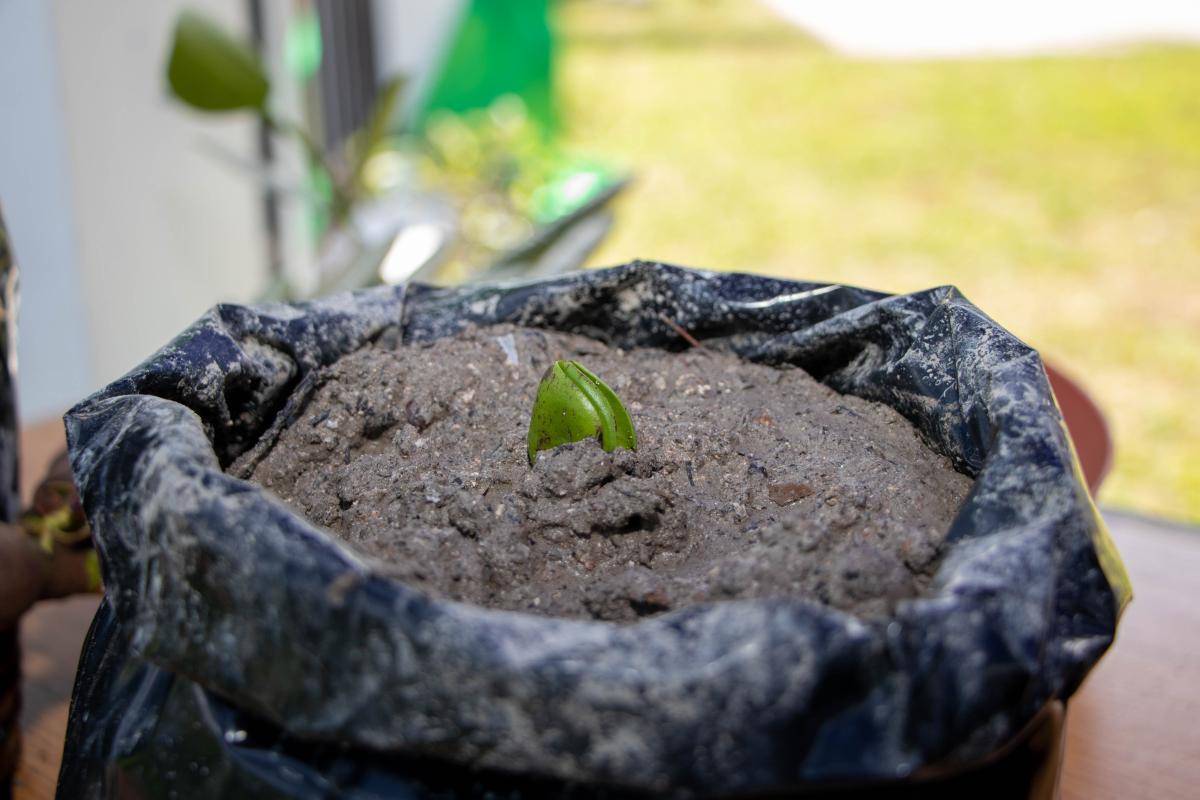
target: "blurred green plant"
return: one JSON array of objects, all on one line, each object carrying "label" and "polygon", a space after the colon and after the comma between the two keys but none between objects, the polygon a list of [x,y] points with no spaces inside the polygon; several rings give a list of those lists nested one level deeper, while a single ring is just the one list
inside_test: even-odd
[{"label": "blurred green plant", "polygon": [[555,362],[545,373],[538,387],[527,438],[529,463],[534,465],[539,451],[553,449],[566,444],[594,438],[599,440],[604,450],[610,452],[619,447],[637,450],[637,438],[630,415],[613,390],[578,362],[561,360]]},{"label": "blurred green plant", "polygon": [[441,277],[451,283],[470,278],[480,266],[494,263],[531,238],[539,227],[553,224],[595,201],[623,179],[612,168],[600,162],[570,154],[550,141],[519,95],[501,96],[485,108],[456,113],[443,110],[431,114],[423,128],[407,138],[402,146],[421,184],[451,200],[460,220],[459,236],[441,271]]},{"label": "blurred green plant", "polygon": [[382,86],[366,124],[349,138],[337,158],[330,158],[305,126],[274,114],[270,108],[271,81],[261,61],[251,46],[237,39],[211,20],[194,11],[185,11],[177,18],[166,72],[169,88],[179,101],[199,111],[210,112],[250,111],[256,114],[272,132],[293,138],[304,149],[316,186],[325,190],[329,225],[336,226],[344,223],[357,203],[370,195],[363,176],[368,159],[386,145],[391,122],[404,86],[403,77],[392,78]]},{"label": "blurred green plant", "polygon": [[[294,140],[304,151],[309,173],[303,193],[315,199],[313,231],[320,245],[318,293],[356,288],[380,281],[419,278],[452,284],[481,278],[547,274],[578,268],[611,227],[611,217],[603,207],[624,186],[625,178],[599,162],[573,157],[560,149],[517,94],[502,95],[487,106],[459,113],[443,110],[421,118],[417,127],[401,133],[395,123],[405,81],[397,77],[381,87],[367,121],[338,148],[328,152],[306,126],[281,116],[272,106],[272,80],[254,49],[199,13],[186,10],[177,19],[165,75],[171,92],[181,103],[204,113],[254,113],[272,134]],[[320,27],[315,14],[300,13],[288,30],[284,51],[291,75],[304,82],[318,71],[323,52]],[[396,269],[385,269],[393,242],[399,242],[405,229],[437,229],[438,246],[424,247]],[[296,291],[282,280],[268,290],[270,299],[294,298]]]}]

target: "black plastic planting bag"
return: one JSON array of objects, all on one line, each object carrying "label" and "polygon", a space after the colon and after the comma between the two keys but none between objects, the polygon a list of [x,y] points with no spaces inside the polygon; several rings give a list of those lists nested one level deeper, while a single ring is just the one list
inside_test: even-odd
[{"label": "black plastic planting bag", "polygon": [[[140,367],[75,408],[67,416],[72,463],[102,557],[106,597],[87,642],[73,699],[61,797],[250,797],[558,795],[579,786],[720,795],[925,775],[970,765],[1006,744],[1050,700],[1068,698],[1112,641],[1129,585],[1083,482],[1039,357],[948,287],[898,297],[854,288],[637,264],[511,287],[377,289],[307,304],[216,308]],[[902,602],[891,620],[868,622],[803,600],[758,600],[699,605],[630,625],[543,618],[435,600],[381,576],[326,532],[301,518],[266,491],[222,471],[267,430],[300,414],[298,386],[317,370],[401,323],[404,342],[434,340],[472,323],[506,322],[580,332],[622,347],[686,348],[669,320],[712,347],[766,364],[796,364],[837,390],[888,403],[916,424],[929,443],[977,481],[947,536],[952,545],[928,596]]]}]

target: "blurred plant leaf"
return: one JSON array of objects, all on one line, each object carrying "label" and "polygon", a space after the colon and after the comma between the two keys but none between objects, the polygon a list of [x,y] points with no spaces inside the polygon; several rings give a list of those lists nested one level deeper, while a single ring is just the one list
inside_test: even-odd
[{"label": "blurred plant leaf", "polygon": [[352,140],[351,166],[349,183],[351,192],[360,195],[364,192],[363,176],[366,165],[372,155],[378,150],[389,134],[392,121],[395,117],[396,109],[406,84],[406,77],[396,76],[387,81],[380,89],[367,122],[354,136]]},{"label": "blurred plant leaf", "polygon": [[589,255],[607,235],[613,224],[612,215],[605,208],[629,183],[630,178],[618,178],[578,208],[550,224],[544,225],[524,243],[503,253],[474,279],[480,281],[498,281],[551,276],[581,268]]},{"label": "blurred plant leaf", "polygon": [[236,39],[210,20],[195,12],[185,11],[177,19],[167,71],[169,85],[177,98],[194,108],[206,111],[227,111],[243,109],[264,110],[270,86],[269,80],[258,57],[247,44]]}]

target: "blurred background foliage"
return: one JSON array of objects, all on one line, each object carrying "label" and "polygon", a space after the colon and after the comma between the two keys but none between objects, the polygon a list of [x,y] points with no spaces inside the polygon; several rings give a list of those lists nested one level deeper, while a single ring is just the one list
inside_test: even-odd
[{"label": "blurred background foliage", "polygon": [[[197,11],[183,11],[175,23],[165,74],[171,94],[181,105],[206,114],[250,113],[258,118],[268,163],[275,139],[289,140],[302,151],[304,167],[289,178],[265,182],[272,230],[278,231],[279,186],[309,199],[309,236],[319,252],[317,280],[304,287],[278,272],[263,294],[263,299],[296,299],[375,284],[417,280],[447,284],[505,277],[528,277],[577,269],[611,227],[611,216],[603,207],[626,182],[603,162],[564,150],[558,142],[556,109],[552,91],[554,38],[549,21],[549,0],[532,0],[518,5],[474,1],[454,15],[457,26],[431,72],[436,75],[432,89],[417,97],[413,113],[401,113],[409,80],[407,75],[336,77],[320,82],[321,71],[349,70],[363,57],[361,41],[347,43],[332,7],[325,6],[331,29],[326,31],[317,8],[300,6],[285,34],[285,55],[291,80],[318,99],[319,112],[280,114],[269,69],[253,45]],[[372,25],[361,4],[355,19],[361,32]],[[338,47],[328,66],[326,38]],[[341,103],[350,87],[356,90],[354,102]]]},{"label": "blurred background foliage", "polygon": [[570,145],[628,167],[637,180],[617,202],[616,227],[588,263],[604,266],[641,257],[695,266],[855,284],[901,292],[950,283],[1090,389],[1112,423],[1117,457],[1100,502],[1200,522],[1200,421],[1194,407],[1200,380],[1200,48],[1143,46],[1068,56],[946,61],[880,61],[849,59],[829,52],[758,4],[733,0],[655,0],[643,3],[573,0],[557,6],[555,21],[561,40],[558,86],[563,132]]}]

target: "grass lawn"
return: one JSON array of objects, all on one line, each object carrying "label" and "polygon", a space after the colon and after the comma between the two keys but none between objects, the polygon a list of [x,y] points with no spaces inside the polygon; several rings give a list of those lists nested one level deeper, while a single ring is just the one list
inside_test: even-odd
[{"label": "grass lawn", "polygon": [[1116,465],[1100,496],[1101,503],[1200,522],[1200,418],[1195,409],[1200,383],[1200,49],[1161,46],[1059,58],[938,62],[860,62],[833,55],[750,0],[652,0],[641,5],[577,0],[560,4],[557,21],[564,38],[559,74],[567,137],[573,145],[632,168],[638,179],[619,206],[618,227],[591,263],[610,264],[641,257],[695,266],[849,283],[900,292],[951,283],[1007,327],[1088,386],[1114,426]]}]

